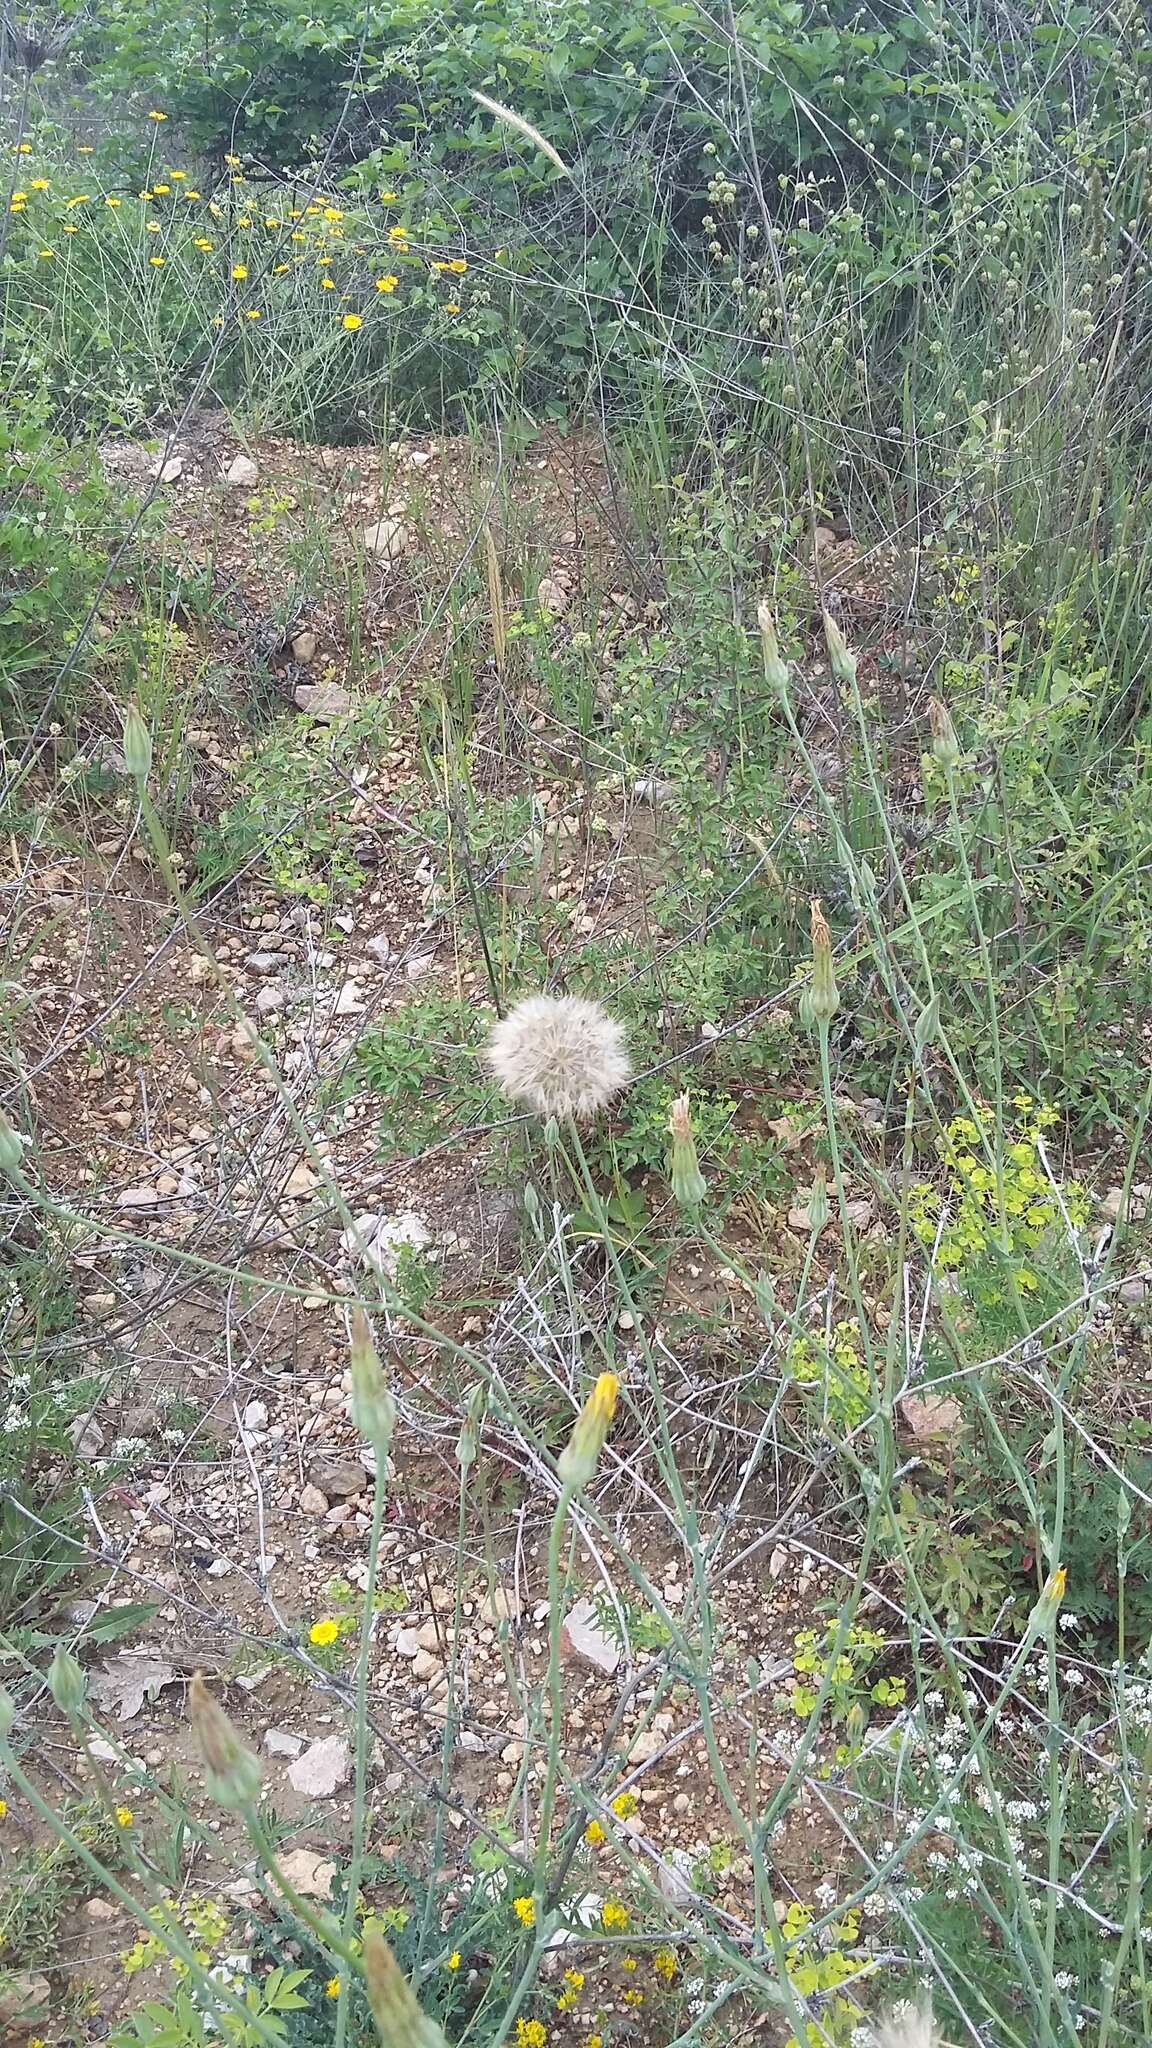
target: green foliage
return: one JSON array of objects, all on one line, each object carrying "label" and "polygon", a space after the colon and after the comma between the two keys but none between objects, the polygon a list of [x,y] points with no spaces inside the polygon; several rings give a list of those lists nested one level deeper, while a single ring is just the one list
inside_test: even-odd
[{"label": "green foliage", "polygon": [[914,1229],[922,1244],[933,1247],[936,1268],[956,1273],[976,1298],[994,1302],[1004,1295],[1007,1273],[1018,1290],[1033,1294],[1040,1286],[1036,1257],[1046,1245],[1051,1250],[1065,1213],[1072,1226],[1084,1223],[1088,1212],[1084,1193],[1074,1182],[1062,1189],[1044,1171],[1039,1146],[1045,1132],[1060,1120],[1051,1106],[1034,1107],[1028,1097],[1018,1096],[1014,1102],[1022,1118],[1015,1132],[1006,1133],[1002,1154],[997,1153],[991,1112],[979,1109],[976,1120],[964,1116],[950,1121],[940,1137],[939,1148],[948,1184],[943,1192],[924,1182],[912,1189],[910,1211]]},{"label": "green foliage", "polygon": [[833,1655],[840,1624],[832,1620],[822,1633],[813,1628],[796,1634],[793,1667],[798,1676],[787,1699],[793,1713],[805,1719],[814,1712],[822,1684],[830,1682],[824,1705],[833,1724],[866,1716],[871,1705],[894,1706],[903,1702],[906,1689],[904,1679],[885,1675],[873,1679],[869,1675],[874,1665],[887,1651],[885,1632],[852,1622],[840,1650]]},{"label": "green foliage", "polygon": [[380,1098],[377,1137],[383,1153],[412,1157],[485,1119],[485,1110],[491,1091],[478,1060],[479,1047],[487,1028],[487,1019],[470,1004],[439,996],[419,997],[391,1012],[357,1040],[354,1074],[345,1087],[371,1090]]},{"label": "green foliage", "polygon": [[278,724],[245,757],[233,781],[235,795],[211,828],[190,845],[200,891],[211,891],[244,870],[268,879],[287,894],[326,904],[357,888],[365,877],[356,857],[363,831],[356,821],[358,793],[350,773],[363,747],[380,726],[379,706],[369,705],[363,713],[331,727]]},{"label": "green foliage", "polygon": [[839,1321],[830,1333],[801,1334],[790,1345],[784,1369],[804,1390],[821,1423],[832,1428],[837,1434],[848,1434],[870,1414],[874,1403],[868,1368],[862,1351],[859,1326],[852,1318]]}]

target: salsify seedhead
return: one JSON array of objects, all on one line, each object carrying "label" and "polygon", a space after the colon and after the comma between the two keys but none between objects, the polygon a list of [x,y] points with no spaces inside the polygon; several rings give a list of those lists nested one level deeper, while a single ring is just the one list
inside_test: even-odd
[{"label": "salsify seedhead", "polygon": [[942,2038],[935,2025],[930,2004],[926,2002],[915,2003],[904,2001],[896,2005],[876,2027],[874,2036],[876,2048],[943,2048]]},{"label": "salsify seedhead", "polygon": [[554,997],[540,995],[523,999],[493,1028],[486,1051],[487,1062],[507,1096],[547,1117],[589,1117],[602,1108],[625,1087],[633,1074],[622,1027],[595,1001],[573,996]]}]

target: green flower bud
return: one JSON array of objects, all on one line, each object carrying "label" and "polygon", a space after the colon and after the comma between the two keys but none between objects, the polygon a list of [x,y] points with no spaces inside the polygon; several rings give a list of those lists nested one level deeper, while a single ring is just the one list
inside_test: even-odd
[{"label": "green flower bud", "polygon": [[584,1487],[592,1480],[598,1458],[609,1431],[617,1403],[619,1383],[616,1375],[606,1372],[601,1374],[578,1416],[570,1440],[558,1457],[557,1468],[561,1479],[566,1486]]},{"label": "green flower bud", "polygon": [[352,1383],[352,1411],[356,1426],[376,1450],[378,1478],[382,1481],[386,1474],[388,1452],[395,1424],[396,1408],[394,1399],[387,1386],[366,1315],[358,1306],[351,1316],[350,1364]]},{"label": "green flower bud", "polygon": [[0,1171],[10,1175],[16,1174],[20,1168],[23,1146],[22,1138],[1,1108],[0,1110]]},{"label": "green flower bud", "polygon": [[817,1167],[814,1177],[807,1204],[810,1227],[813,1235],[818,1235],[828,1221],[829,1209],[825,1168],[821,1165]]},{"label": "green flower bud", "polygon": [[480,1434],[487,1405],[488,1393],[486,1387],[481,1382],[472,1391],[456,1447],[457,1461],[465,1471],[476,1459]]},{"label": "green flower bud", "polygon": [[700,1206],[707,1191],[707,1183],[700,1169],[689,1110],[689,1096],[686,1092],[673,1101],[670,1109],[669,1130],[672,1141],[670,1176],[674,1199],[680,1207],[693,1210]]},{"label": "green flower bud", "polygon": [[914,1038],[917,1051],[922,1052],[938,1035],[940,1012],[940,1001],[939,994],[934,992],[928,1003],[921,1010],[914,1027]]},{"label": "green flower bud", "polygon": [[850,685],[856,681],[856,657],[851,651],[837,622],[825,611],[823,615],[823,627],[833,675],[839,683]]},{"label": "green flower bud", "polygon": [[423,2011],[410,1985],[400,1969],[378,1922],[370,1921],[364,1927],[362,1952],[364,1973],[369,2005],[382,2048],[446,2048],[445,2037],[439,2025]]},{"label": "green flower bud", "polygon": [[148,778],[152,762],[152,744],[150,732],[138,708],[131,704],[124,713],[122,746],[127,770],[139,784]]},{"label": "green flower bud", "polygon": [[63,1645],[58,1644],[46,1675],[48,1687],[57,1706],[70,1722],[80,1719],[85,1704],[87,1688],[85,1674],[77,1659]]},{"label": "green flower bud", "polygon": [[782,697],[787,695],[789,683],[789,669],[781,654],[773,614],[766,600],[762,600],[758,606],[757,618],[761,639],[765,676],[770,688]]},{"label": "green flower bud", "polygon": [[189,1697],[190,1716],[194,1738],[204,1765],[205,1788],[211,1798],[229,1810],[240,1811],[254,1806],[259,1796],[261,1781],[261,1767],[258,1757],[241,1739],[226,1713],[209,1692],[200,1674],[196,1673],[192,1680]]}]

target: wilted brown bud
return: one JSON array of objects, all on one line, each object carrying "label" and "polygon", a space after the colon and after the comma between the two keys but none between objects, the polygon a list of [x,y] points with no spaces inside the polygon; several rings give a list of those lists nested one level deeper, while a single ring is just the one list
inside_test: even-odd
[{"label": "wilted brown bud", "polygon": [[210,1693],[200,1673],[196,1673],[190,1683],[189,1706],[192,1730],[204,1767],[206,1789],[210,1797],[229,1810],[237,1811],[254,1806],[259,1796],[261,1781],[261,1768],[258,1758],[241,1739],[226,1713]]},{"label": "wilted brown bud", "polygon": [[817,1021],[829,1022],[839,1009],[839,994],[835,978],[831,944],[831,935],[819,898],[812,898],[810,909],[810,924],[813,960],[810,1000],[811,1015]]},{"label": "wilted brown bud", "polygon": [[699,1208],[707,1190],[707,1183],[700,1168],[690,1114],[689,1096],[686,1092],[673,1100],[670,1107],[669,1130],[672,1143],[671,1151],[670,1176],[674,1198],[679,1206],[689,1209]]},{"label": "wilted brown bud", "polygon": [[931,752],[934,759],[948,771],[954,769],[961,758],[959,745],[950,715],[943,701],[935,696],[928,699],[928,714],[931,733]]}]

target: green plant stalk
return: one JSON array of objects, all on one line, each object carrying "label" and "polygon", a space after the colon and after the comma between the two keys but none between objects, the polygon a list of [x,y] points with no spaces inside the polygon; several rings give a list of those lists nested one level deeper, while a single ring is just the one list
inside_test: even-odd
[{"label": "green plant stalk", "polygon": [[[366,1844],[368,1729],[367,1704],[369,1671],[380,1541],[387,1490],[388,1448],[380,1442],[375,1447],[375,1462],[372,1515],[366,1564],[366,1582],[356,1674],[354,1739],[355,1743],[353,1825],[351,1851],[347,1875],[347,1894],[343,1925],[344,1940],[350,1950],[355,1933],[358,1894]],[[344,2048],[349,2015],[350,1979],[342,1973],[335,2020],[335,2048]]]}]

